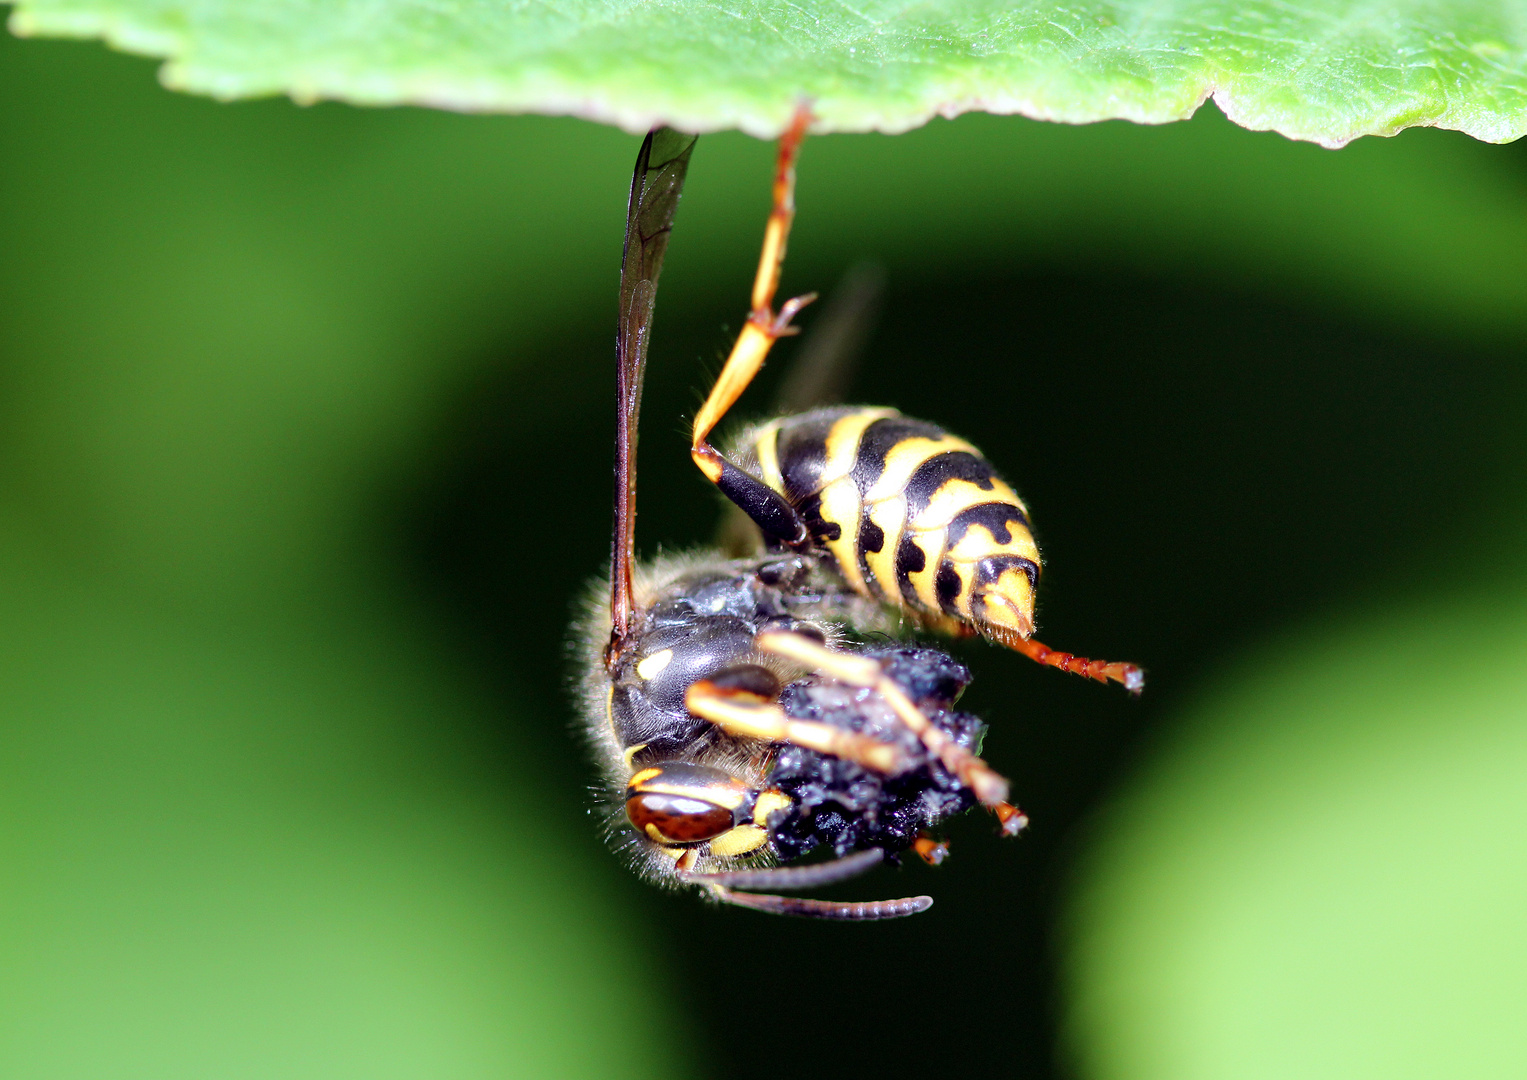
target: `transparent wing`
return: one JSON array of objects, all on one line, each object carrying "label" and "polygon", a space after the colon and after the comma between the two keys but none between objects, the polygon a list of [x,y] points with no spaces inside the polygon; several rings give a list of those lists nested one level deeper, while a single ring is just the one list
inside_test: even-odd
[{"label": "transparent wing", "polygon": [[642,384],[658,279],[696,138],[665,127],[653,130],[644,140],[635,165],[629,204],[621,273],[617,343],[617,425],[611,596],[612,648],[616,648],[628,632],[634,612],[633,575],[637,431]]},{"label": "transparent wing", "polygon": [[775,415],[791,415],[824,406],[842,403],[856,373],[864,347],[878,319],[884,295],[886,272],[878,263],[864,262],[851,267],[820,307],[780,385],[775,407]]}]

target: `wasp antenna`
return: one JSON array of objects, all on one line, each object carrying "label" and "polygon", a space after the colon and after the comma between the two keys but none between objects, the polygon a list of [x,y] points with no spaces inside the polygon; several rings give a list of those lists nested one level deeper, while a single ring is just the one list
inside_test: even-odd
[{"label": "wasp antenna", "polygon": [[732,889],[770,888],[788,890],[812,889],[843,881],[868,871],[883,860],[884,852],[878,848],[870,848],[832,861],[802,866],[787,866],[706,874],[681,872],[679,878],[687,883]]},{"label": "wasp antenna", "polygon": [[905,917],[927,911],[934,901],[929,895],[868,902],[840,902],[764,894],[737,892],[716,886],[712,891],[716,898],[722,902],[774,914],[834,921],[870,921]]}]

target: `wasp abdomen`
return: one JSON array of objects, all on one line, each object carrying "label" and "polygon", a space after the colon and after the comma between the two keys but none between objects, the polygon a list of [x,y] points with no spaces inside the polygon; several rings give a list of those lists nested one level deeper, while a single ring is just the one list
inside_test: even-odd
[{"label": "wasp abdomen", "polygon": [[889,408],[830,408],[774,421],[758,428],[751,440],[763,482],[784,496],[803,516],[814,541],[830,553],[852,588],[861,593],[919,613],[926,621],[948,630],[968,625],[999,636],[1012,633],[1026,638],[1033,629],[1034,590],[1041,564],[1024,504],[975,447],[932,424],[908,418]]}]

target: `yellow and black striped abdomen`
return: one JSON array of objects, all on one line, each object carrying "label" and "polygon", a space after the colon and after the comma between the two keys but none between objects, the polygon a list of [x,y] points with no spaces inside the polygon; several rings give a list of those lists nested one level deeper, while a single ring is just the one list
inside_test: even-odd
[{"label": "yellow and black striped abdomen", "polygon": [[773,421],[756,430],[751,440],[762,480],[781,494],[803,515],[814,539],[833,556],[853,589],[915,612],[931,624],[951,631],[967,625],[998,637],[1028,637],[1033,628],[1034,591],[1041,565],[1023,502],[974,447],[931,424],[907,418],[892,409],[852,407],[826,409]]}]

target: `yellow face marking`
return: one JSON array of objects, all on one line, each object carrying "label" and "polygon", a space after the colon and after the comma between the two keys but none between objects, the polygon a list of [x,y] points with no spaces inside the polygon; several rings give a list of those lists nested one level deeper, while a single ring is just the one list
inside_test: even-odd
[{"label": "yellow face marking", "polygon": [[768,816],[776,811],[788,809],[792,804],[792,800],[782,792],[774,790],[768,790],[760,794],[755,805],[753,820],[756,825],[763,827],[767,825]]},{"label": "yellow face marking", "polygon": [[737,826],[710,841],[710,852],[714,855],[724,857],[740,855],[757,850],[767,842],[767,833],[761,826],[750,824]]},{"label": "yellow face marking", "polygon": [[645,783],[660,775],[663,770],[659,767],[649,767],[633,775],[628,782],[628,786],[635,787],[640,786]]},{"label": "yellow face marking", "polygon": [[636,666],[636,672],[644,680],[650,680],[666,668],[673,658],[673,651],[670,647],[651,654],[639,661]]},{"label": "yellow face marking", "polygon": [[961,451],[980,456],[970,443],[948,435],[936,440],[922,437],[909,437],[893,445],[887,453],[882,471],[866,495],[866,501],[873,503],[904,491],[916,469],[935,456],[950,452]]},{"label": "yellow face marking", "polygon": [[647,744],[643,743],[627,748],[622,755],[625,766],[628,770],[633,766],[634,756],[646,748]]}]

